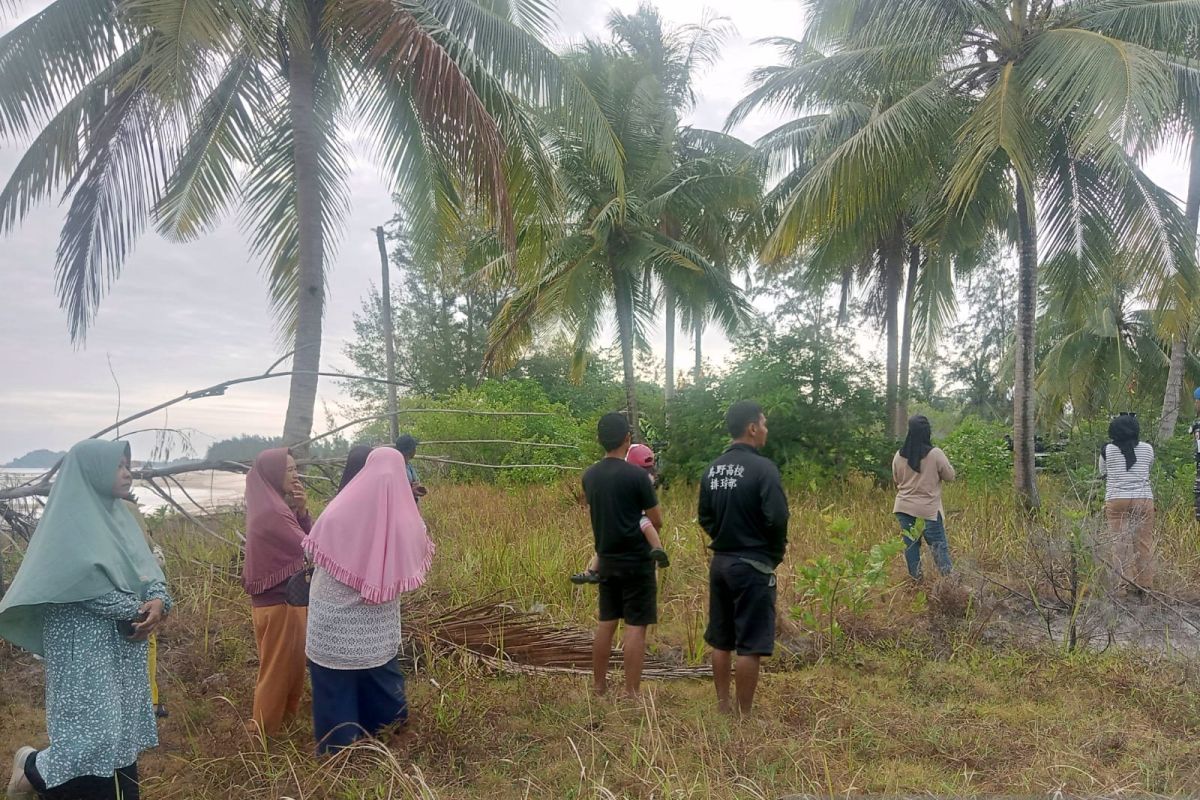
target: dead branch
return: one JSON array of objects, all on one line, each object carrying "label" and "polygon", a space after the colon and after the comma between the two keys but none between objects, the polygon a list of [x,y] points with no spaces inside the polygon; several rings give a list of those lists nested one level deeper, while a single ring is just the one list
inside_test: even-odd
[{"label": "dead branch", "polygon": [[[206,525],[189,512],[172,497],[170,493],[161,488],[150,478],[146,481],[146,485],[172,507],[181,514],[189,521],[207,533],[227,544],[235,544]],[[238,539],[244,542],[244,535],[237,533]]]},{"label": "dead branch", "polygon": [[469,444],[504,444],[533,447],[580,450],[577,445],[549,443],[528,441],[521,441],[498,439],[469,439],[467,440],[422,440],[419,444],[426,445]]},{"label": "dead branch", "polygon": [[[397,415],[420,413],[439,413],[481,416],[551,416],[550,412],[500,411],[488,411],[469,409],[426,408],[403,408],[397,410]],[[380,414],[355,419],[309,439],[291,446],[296,447],[303,447],[325,438],[332,436],[356,425],[391,418],[392,414]]]},{"label": "dead branch", "polygon": [[417,454],[414,459],[453,465],[475,467],[489,469],[536,469],[540,468],[555,469],[567,471],[582,471],[582,467],[566,465],[550,464],[516,464],[512,465],[502,464],[491,464],[460,461],[441,456],[430,456]]},{"label": "dead branch", "polygon": [[[218,396],[223,396],[228,389],[235,386],[259,381],[296,375],[312,375],[350,380],[359,380],[373,383],[388,384],[395,382],[373,377],[337,372],[315,371],[297,371],[273,372],[274,367],[286,359],[286,356],[274,362],[265,373],[226,380],[201,389],[185,392],[178,396],[136,413],[117,420],[112,424],[94,433],[89,438],[98,438],[131,422],[186,401]],[[61,465],[61,459],[52,468],[42,475],[30,480],[25,485],[32,485],[49,482]]]}]

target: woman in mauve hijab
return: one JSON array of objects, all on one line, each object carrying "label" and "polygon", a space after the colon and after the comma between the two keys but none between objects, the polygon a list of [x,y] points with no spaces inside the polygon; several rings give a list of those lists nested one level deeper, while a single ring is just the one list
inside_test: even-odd
[{"label": "woman in mauve hijab", "polygon": [[259,669],[253,704],[252,718],[262,735],[274,735],[298,712],[305,679],[304,644],[308,609],[286,604],[286,581],[306,567],[301,543],[312,524],[295,460],[286,447],[263,451],[256,459],[247,477],[245,502],[247,525],[242,583],[251,599],[252,615],[259,658]]}]

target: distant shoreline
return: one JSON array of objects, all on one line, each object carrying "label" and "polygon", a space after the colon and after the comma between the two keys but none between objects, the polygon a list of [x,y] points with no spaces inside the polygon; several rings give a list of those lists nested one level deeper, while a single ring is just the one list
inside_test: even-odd
[{"label": "distant shoreline", "polygon": [[[216,471],[183,473],[175,477],[195,502],[191,500],[173,483],[161,482],[160,486],[178,503],[189,512],[209,512],[242,504],[244,498],[245,476],[240,474]],[[135,482],[134,494],[143,513],[152,513],[162,508],[172,508],[169,504],[141,481]],[[44,473],[47,469],[25,468],[0,468],[0,486],[25,482]]]}]

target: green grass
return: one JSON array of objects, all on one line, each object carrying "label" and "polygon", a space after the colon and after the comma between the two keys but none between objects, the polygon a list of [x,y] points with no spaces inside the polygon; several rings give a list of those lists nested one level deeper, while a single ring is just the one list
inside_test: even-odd
[{"label": "green grass", "polygon": [[[162,640],[162,686],[172,715],[162,726],[163,745],[143,759],[147,797],[198,800],[241,798],[767,798],[796,793],[1041,794],[1061,789],[1069,793],[1195,794],[1200,788],[1200,696],[1192,665],[1151,654],[1121,651],[1066,656],[1057,649],[978,645],[972,633],[983,620],[940,618],[904,586],[899,562],[863,618],[846,622],[850,637],[834,657],[780,653],[763,677],[756,718],[739,722],[718,716],[709,682],[686,680],[650,684],[641,703],[591,697],[586,676],[496,674],[465,655],[444,655],[424,663],[408,680],[414,721],[404,741],[393,746],[368,745],[329,763],[311,758],[311,729],[305,721],[264,751],[243,733],[256,669],[248,606],[232,569],[233,549],[195,531],[167,534],[168,571],[179,605]],[[506,490],[481,486],[439,486],[422,506],[439,549],[425,599],[446,606],[495,594],[523,608],[539,607],[559,622],[589,626],[594,612],[595,589],[572,587],[565,578],[584,565],[591,551],[586,515],[570,486]],[[680,489],[665,495],[665,538],[673,563],[662,575],[660,623],[651,633],[651,648],[692,664],[702,660],[706,593],[704,540],[695,525],[691,494]],[[796,496],[788,561],[780,571],[780,612],[800,603],[793,566],[827,549],[826,517],[853,520],[850,536],[865,546],[895,534],[889,494],[864,481]],[[955,489],[947,496],[948,534],[959,563],[1004,574],[1021,564],[1026,533],[1008,494]],[[44,743],[40,668],[26,656],[0,648],[0,748]],[[1195,585],[1197,564],[1194,526],[1182,508],[1161,511],[1162,552],[1171,565],[1163,579],[1179,586]],[[782,630],[786,641],[803,641],[805,632],[793,621]]]}]

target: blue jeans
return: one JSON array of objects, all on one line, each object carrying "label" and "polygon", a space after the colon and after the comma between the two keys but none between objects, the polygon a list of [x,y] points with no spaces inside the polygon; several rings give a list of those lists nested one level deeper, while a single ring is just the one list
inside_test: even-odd
[{"label": "blue jeans", "polygon": [[924,531],[921,537],[913,538],[908,535],[915,525],[917,518],[901,512],[896,512],[895,515],[900,524],[905,545],[905,557],[908,571],[911,577],[918,580],[922,577],[920,544],[923,538],[932,551],[934,559],[939,571],[943,575],[947,575],[953,570],[942,515],[939,511],[936,519],[925,521]]}]

